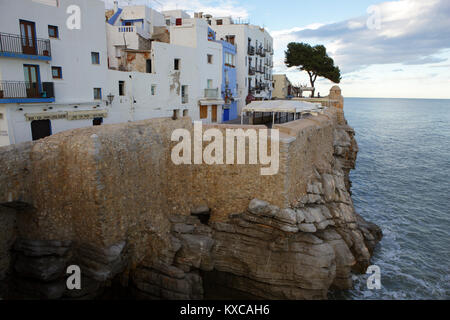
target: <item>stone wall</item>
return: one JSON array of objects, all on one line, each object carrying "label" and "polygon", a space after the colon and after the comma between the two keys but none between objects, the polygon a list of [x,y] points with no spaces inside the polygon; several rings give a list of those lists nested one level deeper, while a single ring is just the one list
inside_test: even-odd
[{"label": "stone wall", "polygon": [[[204,272],[214,274],[219,284],[255,297],[287,299],[310,298],[325,298],[329,287],[347,288],[351,285],[350,270],[364,271],[369,262],[371,252],[382,234],[377,227],[366,222],[355,213],[350,195],[349,170],[354,167],[357,149],[353,130],[346,125],[342,109],[331,107],[324,114],[276,126],[280,131],[280,171],[274,176],[261,176],[260,165],[174,165],[171,160],[171,151],[176,142],[171,142],[171,133],[178,128],[188,129],[193,137],[193,126],[190,118],[172,119],[164,118],[66,131],[35,142],[0,148],[0,159],[5,167],[0,174],[0,205],[15,212],[0,212],[3,231],[0,240],[0,280],[10,273],[15,292],[21,295],[48,298],[81,298],[94,297],[118,275],[123,285],[132,287],[138,298],[200,298],[204,296],[203,285]],[[79,264],[83,273],[83,292],[68,292],[64,286],[65,268],[70,264]],[[227,126],[215,125],[220,130],[225,131]]]}]

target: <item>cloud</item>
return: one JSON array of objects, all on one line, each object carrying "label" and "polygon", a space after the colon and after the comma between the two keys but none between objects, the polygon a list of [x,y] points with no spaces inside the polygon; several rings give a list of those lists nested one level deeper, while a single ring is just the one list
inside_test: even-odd
[{"label": "cloud", "polygon": [[376,64],[390,64],[421,65],[447,61],[437,56],[450,46],[450,0],[402,0],[397,1],[384,2],[376,6],[375,10],[366,15],[344,21],[326,24],[315,28],[305,28],[293,29],[281,32],[282,38],[286,40],[307,42],[313,44],[321,43],[325,44],[329,52],[344,73],[355,71]]},{"label": "cloud", "polygon": [[[231,16],[235,18],[247,19],[249,16],[249,11],[235,0],[158,0],[119,0],[119,6],[134,5],[147,5],[159,11],[179,9],[186,10],[191,16],[195,12],[203,12],[215,16],[222,17]],[[104,0],[108,8],[112,8],[114,0]]]}]

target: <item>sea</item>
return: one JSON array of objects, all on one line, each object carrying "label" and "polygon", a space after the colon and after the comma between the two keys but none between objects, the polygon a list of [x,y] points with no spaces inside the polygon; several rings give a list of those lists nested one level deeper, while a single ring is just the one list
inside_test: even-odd
[{"label": "sea", "polygon": [[347,121],[355,130],[359,149],[356,167],[351,173],[353,198],[355,209],[366,219],[379,225],[382,229],[384,236],[374,253],[372,264],[380,267],[381,289],[367,289],[368,274],[354,275],[354,289],[330,294],[330,299],[405,299],[450,299],[450,100],[346,98],[344,110]]}]

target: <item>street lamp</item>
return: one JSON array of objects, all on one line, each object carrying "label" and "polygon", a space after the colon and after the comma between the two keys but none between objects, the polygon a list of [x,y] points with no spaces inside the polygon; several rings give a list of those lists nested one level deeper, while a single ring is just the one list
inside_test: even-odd
[{"label": "street lamp", "polygon": [[115,96],[111,93],[107,96],[107,97],[109,104],[112,104],[113,101]]}]

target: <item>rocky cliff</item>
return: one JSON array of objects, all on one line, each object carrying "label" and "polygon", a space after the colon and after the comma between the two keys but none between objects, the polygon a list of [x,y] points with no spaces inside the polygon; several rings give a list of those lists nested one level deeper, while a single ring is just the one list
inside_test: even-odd
[{"label": "rocky cliff", "polygon": [[[280,172],[274,176],[261,176],[256,165],[195,165],[177,166],[170,162],[171,147],[170,134],[176,128],[193,129],[190,119],[161,119],[69,131],[34,142],[0,149],[0,160],[4,166],[0,178],[0,296],[7,298],[86,299],[125,296],[146,299],[259,298],[270,299],[325,299],[330,288],[345,289],[352,287],[351,272],[365,272],[374,248],[381,237],[381,230],[375,225],[366,221],[355,212],[351,198],[349,173],[354,167],[358,150],[353,131],[344,121],[340,91],[329,94],[337,103],[322,114],[276,126],[280,131]],[[69,290],[66,285],[67,269],[71,265],[79,265],[82,276],[82,290]]]}]

